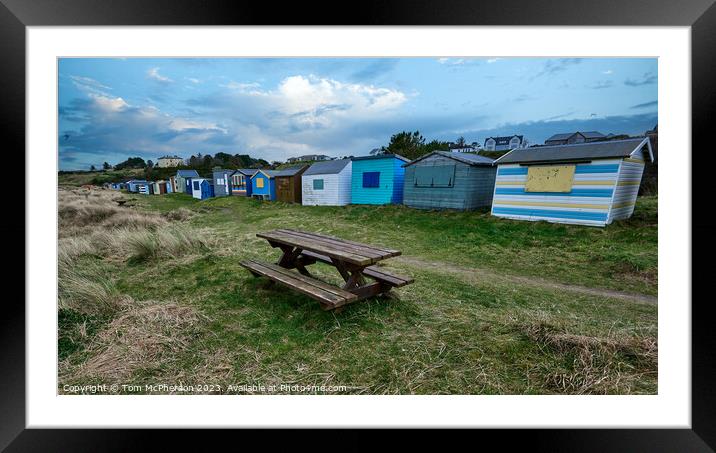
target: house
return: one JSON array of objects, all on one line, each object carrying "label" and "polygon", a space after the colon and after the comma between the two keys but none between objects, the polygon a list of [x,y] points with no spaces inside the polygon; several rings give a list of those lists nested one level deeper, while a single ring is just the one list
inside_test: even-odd
[{"label": "house", "polygon": [[177,192],[183,192],[192,195],[193,191],[191,183],[191,179],[200,177],[196,170],[178,170],[176,176],[176,183],[178,188]]},{"label": "house", "polygon": [[309,167],[309,165],[299,165],[278,170],[274,175],[276,188],[276,197],[277,201],[281,201],[289,203],[302,203],[302,176]]},{"label": "house", "polygon": [[572,144],[593,142],[606,139],[608,137],[597,131],[591,131],[581,132],[576,132],[555,134],[544,141],[545,145],[557,145]]},{"label": "house", "polygon": [[214,195],[214,187],[212,181],[208,179],[204,178],[191,178],[192,192],[192,196],[197,199],[202,200],[213,197]]},{"label": "house", "polygon": [[373,156],[354,157],[352,161],[351,204],[401,204],[403,200],[404,171],[403,164],[410,162],[408,158],[395,154],[382,154]]},{"label": "house", "polygon": [[250,178],[251,186],[252,198],[257,198],[265,200],[276,201],[276,195],[274,175],[276,172],[272,170],[259,170]]},{"label": "house", "polygon": [[166,194],[166,181],[162,180],[160,180],[153,183],[153,194]]},{"label": "house", "polygon": [[183,164],[183,159],[178,156],[161,156],[157,161],[157,167],[161,168],[174,167],[179,166]]},{"label": "house", "polygon": [[653,161],[652,149],[648,138],[641,138],[566,145],[547,146],[513,150],[496,160],[497,174],[491,212],[495,216],[523,220],[545,220],[551,222],[604,226],[616,220],[628,218],[633,212],[646,161]]},{"label": "house", "polygon": [[213,173],[214,196],[218,197],[227,196],[231,195],[231,175],[237,171],[235,170],[230,170],[226,169],[214,168]]},{"label": "house", "polygon": [[522,135],[515,135],[511,136],[489,137],[485,140],[484,147],[485,151],[504,151],[523,148],[527,147],[527,142]]},{"label": "house", "polygon": [[148,182],[145,180],[130,180],[126,182],[128,192],[138,193],[139,191],[139,184],[143,184]]},{"label": "house", "polygon": [[474,143],[468,144],[467,143],[463,144],[449,143],[449,151],[453,152],[468,153],[476,153],[482,148],[480,144],[476,142],[472,142]]},{"label": "house", "polygon": [[351,189],[352,163],[351,159],[342,159],[323,162],[318,162],[313,164],[305,171],[301,177],[302,185],[302,205],[310,205],[343,206],[351,203]]},{"label": "house", "polygon": [[292,157],[287,159],[287,163],[303,162],[312,161],[327,161],[333,159],[329,156],[323,155],[309,154],[311,155],[305,155],[296,157]]},{"label": "house", "polygon": [[496,168],[492,159],[475,154],[468,154],[445,151],[435,151],[404,165],[405,171],[403,197],[403,203],[407,206],[423,209],[450,209],[469,210],[491,205],[496,173]]},{"label": "house", "polygon": [[250,178],[259,170],[253,169],[237,169],[231,176],[231,194],[235,195],[251,197],[252,193],[251,186],[251,182]]}]

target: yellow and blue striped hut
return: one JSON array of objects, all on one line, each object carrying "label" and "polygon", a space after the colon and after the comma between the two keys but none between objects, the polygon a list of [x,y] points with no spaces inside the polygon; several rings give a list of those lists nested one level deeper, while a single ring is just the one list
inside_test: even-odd
[{"label": "yellow and blue striped hut", "polygon": [[646,161],[653,162],[653,154],[648,137],[587,143],[570,145],[542,146],[513,150],[496,160],[497,173],[491,213],[495,216],[513,219],[600,226],[604,226],[616,220],[628,218],[632,215]]}]

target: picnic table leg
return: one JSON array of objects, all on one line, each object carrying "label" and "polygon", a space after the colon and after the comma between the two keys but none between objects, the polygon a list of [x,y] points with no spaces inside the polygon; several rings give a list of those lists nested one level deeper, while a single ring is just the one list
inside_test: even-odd
[{"label": "picnic table leg", "polygon": [[332,259],[333,264],[346,282],[342,289],[348,290],[362,286],[365,284],[365,279],[362,273],[363,267],[355,266],[350,266],[340,260]]}]

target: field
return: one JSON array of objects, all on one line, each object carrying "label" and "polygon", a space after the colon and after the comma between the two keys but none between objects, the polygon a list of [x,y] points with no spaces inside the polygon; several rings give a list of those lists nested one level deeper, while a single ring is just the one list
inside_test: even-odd
[{"label": "field", "polygon": [[[653,394],[657,392],[657,197],[640,197],[633,218],[602,228],[511,221],[494,218],[484,212],[423,212],[399,206],[307,207],[233,197],[197,201],[184,194],[148,196],[60,188],[59,209],[59,393],[69,393],[65,385],[110,384],[210,384],[201,392],[242,393],[229,385],[277,385],[276,390],[259,390],[255,393],[444,394]],[[350,305],[341,313],[323,312],[315,301],[253,277],[237,263],[245,257],[275,261],[279,254],[254,233],[280,227],[304,229],[402,250],[403,255],[386,261],[387,268],[414,277],[416,283],[394,291],[393,295]],[[311,272],[328,280],[339,281],[334,269],[318,263]],[[120,388],[120,393],[147,393],[144,387]],[[282,386],[337,386],[326,391]],[[127,198],[129,207],[118,207],[113,199]]]}]

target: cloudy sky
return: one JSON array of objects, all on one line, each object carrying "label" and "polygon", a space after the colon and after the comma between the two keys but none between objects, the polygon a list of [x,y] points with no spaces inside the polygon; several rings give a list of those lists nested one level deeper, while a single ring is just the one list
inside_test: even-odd
[{"label": "cloudy sky", "polygon": [[541,143],[551,134],[585,129],[616,133],[640,134],[657,123],[657,59],[571,58],[319,58],[159,59],[60,59],[59,64],[59,169],[84,169],[106,161],[114,165],[132,155],[154,160],[164,154],[190,155],[225,152],[282,161],[291,156],[313,153],[335,156],[367,154],[371,149],[387,144],[391,135],[402,130],[419,130],[427,139],[454,140],[459,136],[482,143],[490,135],[524,134],[531,143]]}]

